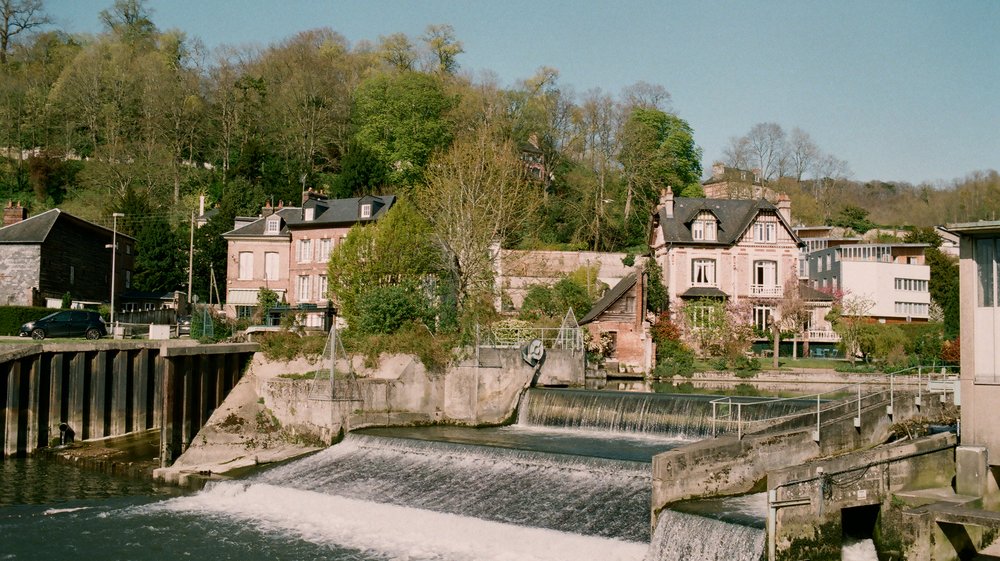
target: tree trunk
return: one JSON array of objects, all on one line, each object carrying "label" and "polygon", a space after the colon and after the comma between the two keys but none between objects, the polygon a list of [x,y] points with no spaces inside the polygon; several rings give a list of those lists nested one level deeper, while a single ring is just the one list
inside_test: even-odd
[{"label": "tree trunk", "polygon": [[780,331],[776,323],[772,326],[773,334],[773,367],[776,371],[779,367],[779,359],[780,337]]}]

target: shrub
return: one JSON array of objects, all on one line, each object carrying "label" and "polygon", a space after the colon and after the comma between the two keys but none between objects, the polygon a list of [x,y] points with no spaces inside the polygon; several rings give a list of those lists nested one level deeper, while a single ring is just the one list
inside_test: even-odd
[{"label": "shrub", "polygon": [[18,335],[21,325],[28,322],[37,320],[58,310],[41,307],[11,306],[0,307],[0,335],[4,335],[9,336]]},{"label": "shrub", "polygon": [[289,361],[300,357],[304,357],[311,360],[316,360],[323,354],[326,344],[327,337],[325,334],[317,335],[303,336],[287,331],[262,333],[260,339],[260,349],[269,360],[278,360]]},{"label": "shrub", "polygon": [[458,334],[434,334],[423,324],[412,322],[404,325],[393,334],[367,335],[350,330],[344,333],[344,342],[346,352],[364,354],[367,366],[376,366],[379,356],[384,353],[416,355],[428,371],[441,372],[451,362],[452,350],[458,342]]},{"label": "shrub", "polygon": [[371,334],[389,334],[395,332],[408,322],[424,322],[429,314],[427,302],[417,290],[412,287],[404,285],[390,285],[371,288],[358,303],[358,312],[357,329],[361,332]]},{"label": "shrub", "polygon": [[695,357],[694,352],[679,341],[667,341],[657,345],[657,363],[653,373],[654,376],[663,377],[682,376],[689,377],[694,371],[694,361]]}]

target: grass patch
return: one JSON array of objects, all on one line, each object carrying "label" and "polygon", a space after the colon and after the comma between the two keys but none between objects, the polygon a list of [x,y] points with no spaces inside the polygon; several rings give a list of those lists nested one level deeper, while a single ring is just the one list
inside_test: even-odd
[{"label": "grass patch", "polygon": [[457,334],[433,334],[423,325],[410,323],[393,334],[375,335],[361,335],[348,331],[344,333],[343,341],[347,352],[364,355],[366,366],[373,367],[377,364],[380,354],[387,353],[416,355],[429,372],[442,372],[452,359],[452,350],[459,343]]}]

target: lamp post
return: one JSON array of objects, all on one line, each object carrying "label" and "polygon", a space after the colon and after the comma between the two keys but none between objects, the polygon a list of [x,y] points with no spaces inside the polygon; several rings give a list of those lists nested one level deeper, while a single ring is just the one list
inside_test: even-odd
[{"label": "lamp post", "polygon": [[116,327],[115,316],[116,312],[115,307],[116,273],[117,239],[117,219],[125,215],[117,212],[113,214],[113,240],[111,245],[109,246],[112,250],[112,265],[111,288],[111,305],[110,318],[112,326],[112,337],[115,336]]}]

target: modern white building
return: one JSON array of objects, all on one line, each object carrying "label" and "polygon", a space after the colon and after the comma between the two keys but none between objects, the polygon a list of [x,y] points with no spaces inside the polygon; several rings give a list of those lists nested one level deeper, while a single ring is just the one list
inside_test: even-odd
[{"label": "modern white building", "polygon": [[866,315],[881,322],[928,321],[931,300],[929,290],[930,268],[925,262],[924,252],[928,245],[907,243],[871,243],[859,238],[830,237],[826,238],[802,238],[807,247],[800,261],[800,277],[807,279],[811,288],[832,294],[859,297],[869,301],[872,306]]}]

